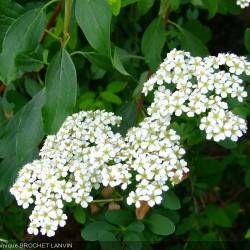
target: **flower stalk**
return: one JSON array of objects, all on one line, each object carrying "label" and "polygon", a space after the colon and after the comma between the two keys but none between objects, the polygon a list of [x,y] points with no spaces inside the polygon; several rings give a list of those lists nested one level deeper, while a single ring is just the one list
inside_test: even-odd
[{"label": "flower stalk", "polygon": [[62,47],[65,48],[70,38],[70,27],[72,12],[73,0],[65,0],[65,7],[64,24],[64,29],[62,41]]},{"label": "flower stalk", "polygon": [[108,203],[112,202],[123,201],[123,198],[112,198],[108,199],[102,199],[94,200],[90,203]]}]

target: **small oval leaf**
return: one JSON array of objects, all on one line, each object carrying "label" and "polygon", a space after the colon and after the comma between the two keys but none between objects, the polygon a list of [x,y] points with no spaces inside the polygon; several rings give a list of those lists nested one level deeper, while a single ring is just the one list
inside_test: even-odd
[{"label": "small oval leaf", "polygon": [[166,217],[159,214],[152,214],[145,221],[147,224],[149,229],[154,233],[160,235],[169,235],[175,232],[175,226],[174,224],[171,220]]}]

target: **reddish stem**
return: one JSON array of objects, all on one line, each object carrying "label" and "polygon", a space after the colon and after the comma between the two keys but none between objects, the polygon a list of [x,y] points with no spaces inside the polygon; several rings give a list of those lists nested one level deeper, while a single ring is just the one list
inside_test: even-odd
[{"label": "reddish stem", "polygon": [[[56,6],[52,15],[47,25],[46,29],[49,30],[53,27],[54,27],[57,18],[60,13],[60,11],[61,11],[64,0],[61,0]],[[47,32],[44,32],[43,37],[41,39],[41,43],[44,42],[44,41],[46,38],[48,34]]]},{"label": "reddish stem", "polygon": [[0,83],[0,94],[4,93],[4,92],[6,88],[4,84]]}]

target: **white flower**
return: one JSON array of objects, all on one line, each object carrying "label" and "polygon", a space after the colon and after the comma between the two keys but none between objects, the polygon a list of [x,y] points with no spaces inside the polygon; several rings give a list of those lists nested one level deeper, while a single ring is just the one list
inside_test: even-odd
[{"label": "white flower", "polygon": [[43,226],[41,229],[41,234],[43,235],[47,235],[49,237],[53,237],[55,234],[55,232],[57,228],[55,227],[51,224],[48,223],[44,225]]},{"label": "white flower", "polygon": [[152,184],[148,186],[148,190],[147,195],[144,195],[143,198],[144,201],[147,201],[148,205],[151,207],[155,206],[157,204],[158,206],[161,202],[162,200],[161,193],[162,195],[162,190],[160,189],[158,189]]},{"label": "white flower", "polygon": [[200,128],[201,130],[205,130],[207,134],[207,139],[212,139],[212,138],[216,141],[225,140],[223,139],[229,138],[234,141],[237,141],[239,137],[243,135],[243,133],[246,133],[247,127],[246,122],[241,118],[235,115],[231,112],[229,111],[217,110],[213,110],[208,113],[207,117],[203,117],[201,120]]},{"label": "white flower", "polygon": [[238,5],[242,8],[245,8],[249,7],[250,3],[250,0],[238,0],[236,1],[237,5]]},{"label": "white flower", "polygon": [[60,214],[62,215],[57,215],[55,219],[54,220],[60,227],[64,227],[66,224],[67,216],[64,214]]},{"label": "white flower", "polygon": [[29,234],[38,235],[39,232],[38,227],[40,226],[35,223],[30,223],[29,227],[28,227],[27,231]]},{"label": "white flower", "polygon": [[140,196],[138,195],[133,191],[131,192],[130,192],[128,197],[127,198],[127,204],[130,205],[135,204],[136,208],[139,208],[141,206],[140,201]]}]

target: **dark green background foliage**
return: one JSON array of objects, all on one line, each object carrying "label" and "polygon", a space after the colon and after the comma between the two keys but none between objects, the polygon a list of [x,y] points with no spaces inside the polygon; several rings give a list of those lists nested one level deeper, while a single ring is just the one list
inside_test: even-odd
[{"label": "dark green background foliage", "polygon": [[[68,24],[70,40],[64,26],[64,5],[62,0],[46,6],[49,1],[27,0],[0,0],[0,186],[0,243],[4,240],[17,242],[28,241],[46,241],[41,237],[30,237],[26,232],[30,210],[24,210],[18,207],[8,191],[20,168],[26,163],[37,157],[39,149],[46,135],[55,133],[67,116],[80,110],[104,109],[123,116],[124,120],[119,132],[125,134],[128,128],[137,124],[144,116],[144,109],[151,101],[152,97],[143,99],[140,93],[143,81],[152,74],[168,51],[174,48],[183,49],[200,56],[230,51],[244,56],[250,54],[250,8],[242,10],[234,4],[237,0],[74,0],[72,18]],[[187,249],[250,249],[247,240],[250,236],[250,204],[249,200],[250,174],[249,133],[237,143],[226,141],[218,144],[205,141],[204,134],[197,129],[197,121],[183,118],[172,125],[182,137],[182,143],[187,150],[187,159],[191,172],[188,178],[165,195],[162,205],[150,210],[146,217],[140,221],[136,220],[134,208],[120,202],[121,210],[110,210],[110,204],[100,204],[98,213],[92,216],[90,210],[71,205],[66,207],[69,217],[66,227],[58,231],[54,240],[61,241],[76,242],[79,249],[98,249],[100,246],[105,249],[168,249],[172,250]],[[232,103],[233,111],[248,120],[250,113],[250,98],[244,104]],[[95,193],[95,199],[101,198],[100,193]]]}]

